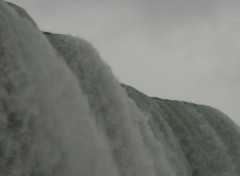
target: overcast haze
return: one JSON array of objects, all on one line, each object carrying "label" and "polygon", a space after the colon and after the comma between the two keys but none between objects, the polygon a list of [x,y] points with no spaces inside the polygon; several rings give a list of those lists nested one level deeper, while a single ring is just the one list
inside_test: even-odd
[{"label": "overcast haze", "polygon": [[240,18],[240,0],[234,0],[135,0],[60,0],[56,1],[46,0],[12,0],[9,1],[19,5],[28,11],[42,30],[47,31],[75,35],[90,41],[97,49],[102,57],[111,67],[114,73],[119,80],[124,83],[129,84],[142,91],[150,96],[156,96],[162,98],[182,100],[209,105],[218,108],[240,124],[240,109],[239,105],[240,95]]}]

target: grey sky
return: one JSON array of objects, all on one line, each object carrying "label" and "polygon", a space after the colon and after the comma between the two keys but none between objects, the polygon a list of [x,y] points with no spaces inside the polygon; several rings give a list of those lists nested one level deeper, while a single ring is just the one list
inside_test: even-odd
[{"label": "grey sky", "polygon": [[100,53],[103,59],[111,66],[113,71],[120,81],[131,85],[151,96],[156,96],[163,98],[182,100],[213,106],[223,111],[240,124],[240,108],[239,104],[240,96],[240,10],[240,0],[60,0],[56,1],[50,0],[10,0],[26,9],[35,20],[42,30],[74,35],[86,39],[92,43]]}]

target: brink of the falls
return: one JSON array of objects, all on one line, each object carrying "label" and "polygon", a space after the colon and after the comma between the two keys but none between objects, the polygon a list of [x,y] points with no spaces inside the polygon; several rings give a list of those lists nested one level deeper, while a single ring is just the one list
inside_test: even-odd
[{"label": "brink of the falls", "polygon": [[120,84],[114,76],[110,68],[104,63],[96,50],[86,41],[73,36],[48,33],[43,34],[29,15],[20,7],[0,0],[0,176],[240,176],[240,129],[226,115],[211,107],[184,102],[159,99],[149,97],[129,86]]}]

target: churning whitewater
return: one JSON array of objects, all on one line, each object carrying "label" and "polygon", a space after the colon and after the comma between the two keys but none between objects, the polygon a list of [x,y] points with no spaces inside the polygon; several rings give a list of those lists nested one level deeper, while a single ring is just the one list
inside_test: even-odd
[{"label": "churning whitewater", "polygon": [[128,86],[120,84],[113,75],[110,68],[102,61],[98,53],[88,42],[72,36],[48,33],[43,34],[25,10],[17,6],[0,0],[0,176],[238,176],[240,172],[240,130],[229,118],[218,111],[208,107],[181,102],[163,100],[149,97]]}]

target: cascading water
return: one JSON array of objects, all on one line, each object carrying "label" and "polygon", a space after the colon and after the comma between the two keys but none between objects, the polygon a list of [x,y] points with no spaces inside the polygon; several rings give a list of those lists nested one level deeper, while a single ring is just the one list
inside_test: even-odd
[{"label": "cascading water", "polygon": [[1,102],[0,107],[1,111],[0,142],[0,175],[42,175],[66,175],[70,176],[81,175],[119,175],[115,165],[112,161],[111,153],[108,147],[102,140],[92,119],[87,100],[81,91],[76,78],[63,62],[57,56],[47,40],[32,23],[21,16],[11,7],[4,2],[0,0],[0,36],[1,40],[0,45],[0,90]]},{"label": "cascading water", "polygon": [[[151,175],[155,175],[155,171],[156,167],[161,167],[161,165],[155,166],[148,150],[144,149],[149,145],[144,143],[144,139],[140,131],[140,123],[148,123],[142,121],[141,118],[142,114],[138,110],[134,104],[130,104],[127,96],[120,86],[120,85],[114,78],[110,70],[101,60],[96,50],[92,48],[90,44],[85,41],[70,36],[47,34],[49,39],[72,70],[77,76],[79,80],[79,83],[84,93],[88,97],[90,108],[97,123],[103,131],[112,149],[114,159],[120,171],[121,175],[135,175],[140,176]],[[172,172],[168,169],[168,165],[165,161],[165,156],[163,155],[157,159],[162,161],[166,165],[156,173],[168,176],[166,175],[172,175]],[[148,133],[152,133],[149,129]]]},{"label": "cascading water", "polygon": [[70,36],[46,33],[47,38],[40,32],[36,24],[23,9],[12,4],[8,4],[0,0],[0,176],[238,176],[240,172],[240,141],[240,130],[226,117],[219,112],[206,107],[179,102],[156,99],[151,98],[127,86],[123,89],[111,72],[110,68],[103,62],[95,49],[86,41]]},{"label": "cascading water", "polygon": [[[142,137],[132,119],[127,103],[127,97],[107,68],[100,60],[95,59],[94,51],[92,60],[87,60],[76,53],[78,49],[68,51],[73,56],[68,60],[77,66],[75,70],[78,80],[54,51],[47,40],[31,21],[12,7],[1,1],[1,32],[1,106],[2,112],[1,135],[2,139],[1,152],[3,156],[1,164],[2,172],[7,175],[66,175],[70,176],[81,175],[87,176],[93,175],[112,176],[116,175],[131,176],[155,175],[151,157],[143,145]],[[79,43],[72,40],[73,44],[77,47]],[[84,49],[88,50],[88,46]]]},{"label": "cascading water", "polygon": [[[149,121],[151,128],[154,133],[156,140],[161,139],[167,154],[168,162],[172,168],[178,175],[201,176],[238,176],[240,173],[240,132],[239,127],[232,122],[227,116],[215,109],[206,106],[183,102],[178,101],[164,100],[157,98],[151,98],[124,84],[124,86],[129,95],[136,103],[139,109],[141,109],[151,115],[150,121]],[[183,170],[187,172],[184,174],[179,173]],[[171,134],[169,137],[169,133],[174,133],[174,138]]]}]

